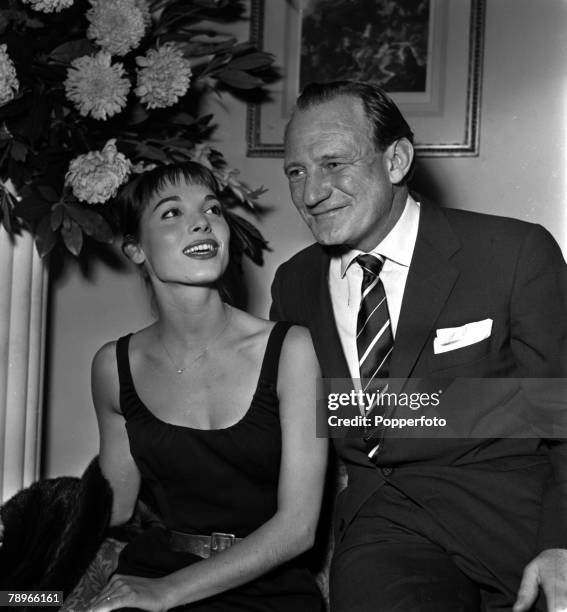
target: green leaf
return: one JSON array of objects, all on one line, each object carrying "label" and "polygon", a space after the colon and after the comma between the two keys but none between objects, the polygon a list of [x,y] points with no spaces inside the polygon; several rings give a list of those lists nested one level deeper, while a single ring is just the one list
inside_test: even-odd
[{"label": "green leaf", "polygon": [[14,230],[11,222],[10,215],[8,215],[2,212],[0,212],[0,219],[1,225],[2,225],[9,236],[13,236],[14,232]]},{"label": "green leaf", "polygon": [[169,120],[169,122],[176,125],[180,125],[186,127],[194,123],[196,119],[188,113],[183,112],[179,112],[172,116]]},{"label": "green leaf", "polygon": [[212,120],[214,116],[213,114],[207,114],[209,115],[204,115],[200,117],[199,118],[195,123],[197,127],[202,128],[204,128],[209,127],[210,123]]},{"label": "green leaf", "polygon": [[41,20],[33,17],[30,17],[24,13],[22,13],[23,17],[24,18],[26,27],[32,29],[36,29],[43,28],[45,25]]},{"label": "green leaf", "polygon": [[72,60],[85,55],[90,55],[95,49],[88,39],[82,39],[64,43],[58,46],[50,53],[49,58],[53,61],[65,64],[69,64]]},{"label": "green leaf", "polygon": [[167,144],[168,148],[175,148],[186,149],[192,147],[192,142],[185,138],[172,138],[167,140]]},{"label": "green leaf", "polygon": [[54,247],[57,241],[57,234],[51,229],[50,216],[48,215],[43,217],[37,227],[36,232],[36,244],[40,257],[45,257]]},{"label": "green leaf", "polygon": [[231,244],[236,251],[245,253],[253,262],[259,265],[263,265],[263,250],[269,250],[267,242],[257,228],[241,216],[231,211],[227,211],[226,216],[231,232]]},{"label": "green leaf", "polygon": [[178,32],[169,32],[159,37],[161,44],[170,41],[179,42],[185,56],[189,58],[194,62],[197,57],[216,55],[227,52],[234,46],[235,38],[220,34],[210,35],[206,33],[196,32],[191,28],[188,32],[184,32],[184,28],[180,28]]},{"label": "green leaf", "polygon": [[260,79],[240,70],[224,69],[215,75],[223,82],[231,87],[239,89],[254,89],[263,85],[263,81]]},{"label": "green leaf", "polygon": [[18,141],[14,140],[11,147],[10,154],[12,158],[16,161],[25,162],[27,155],[28,151],[28,147],[24,144]]},{"label": "green leaf", "polygon": [[51,229],[55,232],[57,231],[63,222],[64,216],[64,210],[62,204],[56,204],[52,207],[51,212],[50,221]]},{"label": "green leaf", "polygon": [[71,220],[69,223],[64,223],[61,229],[61,234],[66,247],[73,255],[78,256],[81,251],[83,243],[83,233],[78,224]]},{"label": "green leaf", "polygon": [[262,186],[260,186],[260,187],[254,190],[250,190],[248,193],[248,197],[251,199],[255,200],[257,199],[261,196],[269,191],[266,187]]},{"label": "green leaf", "polygon": [[219,56],[214,57],[209,63],[203,70],[199,76],[201,77],[213,72],[222,66],[226,65],[230,59],[230,55],[224,54]]},{"label": "green leaf", "polygon": [[128,117],[128,123],[131,125],[137,125],[144,122],[149,118],[149,114],[145,108],[139,103],[136,103],[131,110]]},{"label": "green leaf", "polygon": [[232,50],[231,48],[231,53],[236,54],[240,54],[256,50],[256,48],[252,43],[248,42],[242,42],[233,46]]},{"label": "green leaf", "polygon": [[145,160],[154,162],[155,161],[162,163],[167,163],[169,159],[166,153],[160,148],[149,145],[143,142],[138,142],[136,146],[138,157],[142,158]]},{"label": "green leaf", "polygon": [[55,202],[59,200],[59,194],[51,187],[47,185],[37,185],[37,190],[44,200],[51,203]]},{"label": "green leaf", "polygon": [[16,228],[12,216],[13,198],[7,191],[0,189],[0,220],[6,231],[10,235],[14,235]]},{"label": "green leaf", "polygon": [[265,53],[257,52],[251,54],[235,58],[229,64],[227,68],[246,71],[270,66],[274,62],[272,55]]},{"label": "green leaf", "polygon": [[112,243],[113,239],[113,232],[107,221],[98,212],[86,208],[79,204],[66,202],[64,206],[67,213],[82,229],[85,233],[100,242]]},{"label": "green leaf", "polygon": [[27,221],[34,222],[39,220],[49,214],[51,207],[51,205],[35,195],[31,195],[14,204],[14,215]]}]

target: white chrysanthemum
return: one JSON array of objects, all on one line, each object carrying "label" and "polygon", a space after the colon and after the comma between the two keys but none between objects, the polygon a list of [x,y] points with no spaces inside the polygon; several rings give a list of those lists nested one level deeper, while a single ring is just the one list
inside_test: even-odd
[{"label": "white chrysanthemum", "polygon": [[94,56],[83,56],[72,61],[67,73],[67,78],[64,84],[67,98],[73,102],[83,116],[91,115],[95,119],[106,119],[120,112],[126,104],[126,98],[131,86],[130,82],[127,78],[123,78],[124,69],[121,63],[111,65],[111,58],[109,54],[104,52],[100,52]]},{"label": "white chrysanthemum", "polygon": [[1,106],[11,101],[14,97],[19,87],[19,83],[17,77],[15,67],[7,52],[7,45],[3,43],[0,47],[0,106]]},{"label": "white chrysanthemum", "polygon": [[144,23],[146,27],[150,25],[152,21],[151,13],[149,5],[147,0],[134,0],[136,6],[139,8],[143,15]]},{"label": "white chrysanthemum", "polygon": [[34,10],[39,11],[46,13],[59,12],[64,9],[69,7],[73,5],[74,0],[22,0],[24,4],[30,5]]},{"label": "white chrysanthemum", "polygon": [[122,56],[138,46],[144,35],[147,24],[147,15],[140,4],[140,0],[90,0],[92,8],[87,11],[87,18],[90,23],[86,35],[104,50],[112,55]]},{"label": "white chrysanthemum", "polygon": [[136,62],[140,67],[137,72],[137,85],[135,92],[147,109],[158,108],[166,108],[176,103],[180,97],[184,96],[190,86],[191,69],[190,62],[184,58],[181,50],[176,47],[174,43],[167,43],[157,49],[150,49],[145,56],[136,58]]},{"label": "white chrysanthemum", "polygon": [[105,145],[101,151],[91,151],[72,160],[65,178],[66,183],[71,186],[74,195],[80,200],[92,204],[98,204],[106,202],[115,195],[118,189],[127,179],[132,169],[132,164],[123,154],[118,152],[116,146],[116,139],[111,139]]}]

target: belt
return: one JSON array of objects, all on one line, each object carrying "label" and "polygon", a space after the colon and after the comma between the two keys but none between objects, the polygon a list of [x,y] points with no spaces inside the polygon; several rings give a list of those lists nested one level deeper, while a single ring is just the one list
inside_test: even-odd
[{"label": "belt", "polygon": [[169,531],[171,550],[178,552],[186,552],[194,554],[203,558],[207,558],[214,554],[219,553],[241,541],[244,538],[238,538],[233,534],[218,532],[212,532],[211,535],[190,534],[173,530]]}]

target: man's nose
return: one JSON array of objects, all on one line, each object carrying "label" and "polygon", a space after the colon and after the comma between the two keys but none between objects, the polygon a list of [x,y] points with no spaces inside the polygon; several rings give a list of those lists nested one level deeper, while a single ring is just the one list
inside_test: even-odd
[{"label": "man's nose", "polygon": [[315,172],[315,173],[308,175],[305,181],[303,198],[305,206],[312,208],[316,206],[321,202],[327,199],[331,195],[332,189],[329,178],[323,175],[319,172]]}]

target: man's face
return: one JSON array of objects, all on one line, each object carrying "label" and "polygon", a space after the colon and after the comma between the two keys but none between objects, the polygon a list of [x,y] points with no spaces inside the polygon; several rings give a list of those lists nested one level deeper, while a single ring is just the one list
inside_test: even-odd
[{"label": "man's face", "polygon": [[319,243],[325,245],[341,245],[366,251],[372,250],[393,227],[405,205],[405,192],[402,198],[395,188],[395,183],[399,182],[392,170],[395,143],[383,152],[377,151],[374,145],[372,127],[364,112],[361,101],[351,96],[342,96],[308,109],[296,111],[286,132],[285,171],[288,178],[293,202]]}]

